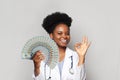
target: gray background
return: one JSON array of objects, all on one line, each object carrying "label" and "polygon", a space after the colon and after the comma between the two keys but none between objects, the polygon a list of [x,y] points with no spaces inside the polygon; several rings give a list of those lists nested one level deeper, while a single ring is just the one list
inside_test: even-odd
[{"label": "gray background", "polygon": [[120,80],[120,58],[119,60],[120,54],[120,38],[118,34],[120,34],[119,30],[120,24],[120,4],[119,6],[120,1],[118,0],[0,0],[0,80],[32,80],[33,68],[33,62],[29,60],[22,60],[21,57],[21,52],[22,48],[27,40],[35,36],[42,35],[46,35],[46,33],[41,26],[43,18],[47,15],[53,12],[58,11],[64,12],[68,14],[73,18],[73,21],[71,29],[71,34],[72,38],[69,47],[73,49],[73,45],[77,42],[81,41],[82,36],[87,35],[89,39],[92,43],[91,47],[90,47],[86,56],[86,64],[87,80]]}]

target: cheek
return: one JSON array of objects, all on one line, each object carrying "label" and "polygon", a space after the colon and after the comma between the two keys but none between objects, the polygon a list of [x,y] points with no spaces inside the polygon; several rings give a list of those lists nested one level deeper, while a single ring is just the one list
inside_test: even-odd
[{"label": "cheek", "polygon": [[61,37],[57,35],[56,36],[55,34],[54,39],[59,39]]},{"label": "cheek", "polygon": [[71,38],[71,36],[68,36],[69,41]]},{"label": "cheek", "polygon": [[70,42],[71,37],[69,35],[67,39],[68,39],[68,42]]},{"label": "cheek", "polygon": [[53,38],[56,42],[60,37],[61,36],[55,35],[54,34]]}]

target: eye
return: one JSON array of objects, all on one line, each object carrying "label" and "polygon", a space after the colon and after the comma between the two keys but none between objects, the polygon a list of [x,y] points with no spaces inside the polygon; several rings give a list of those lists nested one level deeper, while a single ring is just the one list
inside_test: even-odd
[{"label": "eye", "polygon": [[58,32],[59,35],[62,35],[62,32]]},{"label": "eye", "polygon": [[70,32],[67,32],[66,35],[70,35]]}]

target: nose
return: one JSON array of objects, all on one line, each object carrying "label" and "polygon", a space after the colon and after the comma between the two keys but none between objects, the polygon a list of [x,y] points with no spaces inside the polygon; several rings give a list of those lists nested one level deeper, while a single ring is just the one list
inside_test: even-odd
[{"label": "nose", "polygon": [[64,34],[61,36],[66,39],[68,37],[66,36],[68,35]]}]

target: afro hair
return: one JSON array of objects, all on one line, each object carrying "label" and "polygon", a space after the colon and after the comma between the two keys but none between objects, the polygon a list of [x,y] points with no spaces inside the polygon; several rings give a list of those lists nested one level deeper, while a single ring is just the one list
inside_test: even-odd
[{"label": "afro hair", "polygon": [[52,33],[56,26],[61,23],[66,24],[69,28],[71,26],[72,18],[67,15],[68,14],[58,12],[54,12],[56,13],[51,13],[53,14],[49,15],[45,18],[44,18],[42,26],[47,32],[47,33],[51,34],[49,33]]}]

